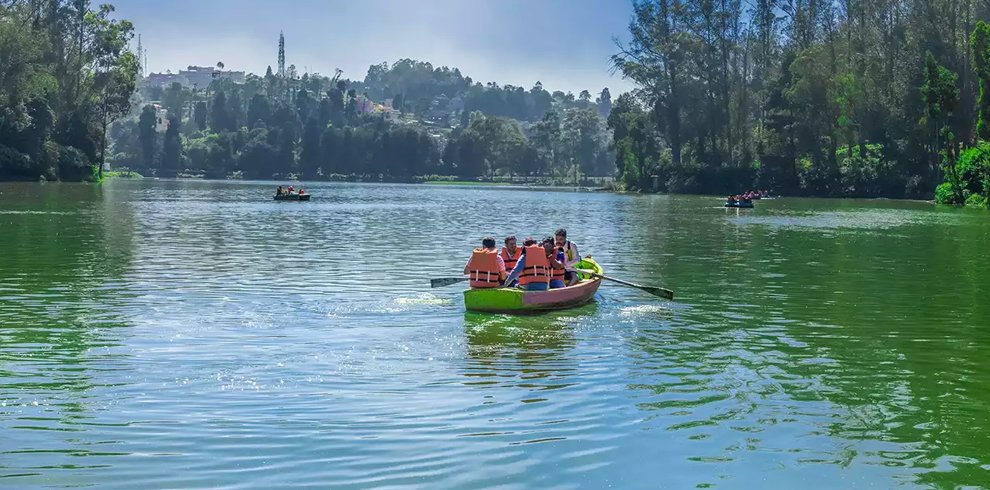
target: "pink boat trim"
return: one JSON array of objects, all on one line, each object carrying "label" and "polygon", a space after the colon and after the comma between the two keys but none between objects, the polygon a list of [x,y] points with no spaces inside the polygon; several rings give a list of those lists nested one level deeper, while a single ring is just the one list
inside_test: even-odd
[{"label": "pink boat trim", "polygon": [[598,279],[596,280],[586,281],[574,286],[546,291],[528,291],[523,293],[522,301],[524,306],[533,307],[549,306],[567,304],[577,304],[591,299],[595,295],[602,280]]}]

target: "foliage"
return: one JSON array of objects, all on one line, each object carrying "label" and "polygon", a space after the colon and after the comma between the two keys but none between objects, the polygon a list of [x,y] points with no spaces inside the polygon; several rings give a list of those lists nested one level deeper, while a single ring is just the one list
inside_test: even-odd
[{"label": "foliage", "polygon": [[947,181],[939,185],[935,194],[935,201],[944,204],[966,204],[967,206],[986,207],[987,198],[990,194],[990,142],[983,141],[978,144],[961,152],[957,160],[951,165],[946,174]]},{"label": "foliage", "polygon": [[103,5],[93,9],[88,1],[51,0],[44,2],[0,2],[0,142],[0,179],[49,179],[82,180],[99,178],[99,172],[91,171],[105,158],[106,136],[112,122],[128,112],[138,70],[136,57],[127,49],[134,27],[127,21],[113,19],[113,6]]},{"label": "foliage", "polygon": [[[473,111],[462,127],[439,125],[432,116],[449,102],[448,92],[463,100],[474,86],[463,81],[456,70],[434,69],[427,63],[403,60],[391,66],[375,65],[363,83],[313,75],[249,77],[244,85],[218,79],[205,91],[189,91],[173,84],[160,93],[150,88],[143,91],[145,99],[160,95],[170,118],[169,130],[163,135],[156,131],[157,108],[148,104],[134,118],[114,125],[110,132],[114,141],[111,160],[158,176],[201,175],[210,178],[225,178],[236,174],[251,179],[291,178],[334,179],[349,175],[364,179],[412,181],[417,176],[440,174],[471,178],[522,175],[536,177],[551,175],[574,182],[581,175],[608,175],[612,172],[609,140],[601,110],[612,105],[607,88],[598,96],[598,105],[590,103],[590,93],[574,103],[575,108],[557,107],[548,93],[546,112],[538,123],[532,125],[514,118]],[[372,94],[387,94],[385,87],[402,87],[405,92],[393,99],[411,113],[400,119],[372,99]],[[429,98],[439,90],[440,94],[422,107],[411,106],[413,97]],[[503,91],[490,83],[483,92]]]},{"label": "foliage", "polygon": [[990,120],[990,96],[977,98],[978,86],[990,87],[990,27],[986,24],[990,11],[974,2],[878,2],[870,0],[847,2],[757,0],[752,3],[660,0],[636,0],[628,39],[612,59],[615,68],[639,87],[630,95],[617,98],[608,121],[613,134],[617,176],[626,189],[647,191],[738,192],[752,188],[772,188],[778,193],[841,196],[926,197],[945,178],[954,203],[966,198],[957,182],[973,183],[954,174],[959,151],[988,138],[978,120]]},{"label": "foliage", "polygon": [[963,204],[963,202],[959,200],[958,195],[955,191],[952,184],[948,182],[944,182],[938,185],[935,191],[934,199],[936,203],[943,204]]}]

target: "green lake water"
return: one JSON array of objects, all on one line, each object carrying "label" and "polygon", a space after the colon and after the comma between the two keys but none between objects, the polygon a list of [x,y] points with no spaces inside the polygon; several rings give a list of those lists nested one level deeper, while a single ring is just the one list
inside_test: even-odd
[{"label": "green lake water", "polygon": [[[146,180],[83,184],[0,184],[0,488],[95,486],[101,488],[270,488],[296,486],[344,488],[917,488],[990,487],[990,213],[899,201],[782,199],[758,202],[754,210],[724,210],[718,197],[644,196],[457,186],[313,184],[311,203],[271,201],[275,183]],[[560,226],[615,277],[676,290],[674,303],[606,283],[591,304],[564,312],[522,317],[464,313],[461,286],[429,290],[429,278],[457,275],[483,235],[547,235]]]}]

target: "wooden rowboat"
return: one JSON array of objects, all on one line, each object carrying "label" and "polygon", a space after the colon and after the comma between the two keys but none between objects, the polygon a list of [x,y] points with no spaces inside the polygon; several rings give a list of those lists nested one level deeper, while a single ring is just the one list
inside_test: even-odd
[{"label": "wooden rowboat", "polygon": [[279,201],[309,201],[312,195],[309,194],[289,194],[285,195],[278,195],[274,196],[274,200]]},{"label": "wooden rowboat", "polygon": [[[468,311],[517,314],[566,309],[582,305],[586,303],[592,299],[600,286],[601,278],[587,276],[580,273],[581,281],[574,285],[569,287],[544,291],[526,291],[516,288],[478,289],[471,289],[464,292],[465,307]],[[603,268],[590,257],[583,259],[576,268],[593,271],[599,274],[604,274]]]}]

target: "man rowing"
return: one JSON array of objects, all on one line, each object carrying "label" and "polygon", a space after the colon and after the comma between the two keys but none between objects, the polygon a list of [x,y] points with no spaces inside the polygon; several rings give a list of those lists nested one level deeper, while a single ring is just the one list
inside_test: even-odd
[{"label": "man rowing", "polygon": [[555,245],[560,248],[563,248],[564,254],[563,264],[565,269],[564,276],[564,281],[568,287],[580,282],[580,279],[576,270],[576,266],[581,260],[576,244],[567,239],[567,231],[563,228],[559,228],[555,233]]}]

